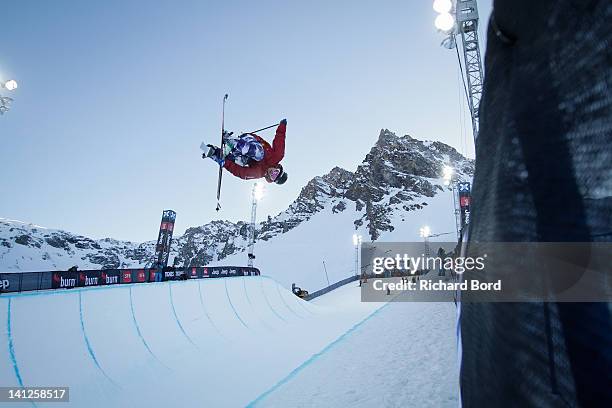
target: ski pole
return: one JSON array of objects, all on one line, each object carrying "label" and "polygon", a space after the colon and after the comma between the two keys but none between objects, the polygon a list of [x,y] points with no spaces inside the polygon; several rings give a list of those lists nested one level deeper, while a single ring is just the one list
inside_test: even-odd
[{"label": "ski pole", "polygon": [[274,124],[260,129],[249,132],[247,133],[255,133],[261,131],[266,130],[279,125],[280,123],[281,122]]}]

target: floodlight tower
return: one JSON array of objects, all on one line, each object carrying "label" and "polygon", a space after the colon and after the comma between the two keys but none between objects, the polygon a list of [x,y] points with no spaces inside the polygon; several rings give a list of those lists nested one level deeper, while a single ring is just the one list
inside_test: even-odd
[{"label": "floodlight tower", "polygon": [[[0,94],[0,115],[1,115],[8,111],[10,107],[10,103],[14,100],[9,97],[4,97]],[[0,79],[0,88],[6,89],[10,91],[17,89],[18,85],[16,81],[11,79],[12,80],[2,81]]]},{"label": "floodlight tower", "polygon": [[355,263],[354,270],[355,275],[359,275],[359,254],[362,243],[362,236],[357,234],[353,234],[353,243],[355,250],[355,257],[354,261]]},{"label": "floodlight tower", "polygon": [[476,0],[457,0],[456,7],[456,15],[458,27],[458,31],[461,35],[465,67],[465,75],[467,79],[467,85],[469,96],[469,104],[472,122],[474,140],[476,140],[479,132],[479,108],[483,90],[483,74],[478,34],[478,24],[479,18]]},{"label": "floodlight tower", "polygon": [[478,34],[478,26],[479,18],[476,0],[434,0],[433,5],[434,10],[439,13],[435,20],[435,27],[447,36],[442,45],[450,49],[457,47],[456,35],[460,35],[462,41],[463,59],[465,67],[464,73],[457,48],[457,54],[464,79],[472,124],[474,141],[476,141],[479,131],[479,107],[483,89],[483,74]]},{"label": "floodlight tower", "polygon": [[248,266],[253,267],[255,257],[254,252],[255,239],[256,223],[256,213],[258,201],[263,198],[264,190],[264,184],[256,182],[253,186],[252,193],[252,197],[251,218],[249,231],[248,238],[249,245],[248,246]]},{"label": "floodlight tower", "polygon": [[420,228],[420,235],[424,240],[425,254],[423,254],[427,257],[431,256],[430,255],[429,238],[431,235],[431,230],[429,226],[424,226]]},{"label": "floodlight tower", "polygon": [[461,234],[461,217],[460,210],[457,204],[457,193],[455,189],[456,183],[456,174],[454,168],[446,164],[443,168],[443,176],[444,184],[451,187],[451,191],[453,202],[453,208],[456,224],[456,228],[457,240]]}]

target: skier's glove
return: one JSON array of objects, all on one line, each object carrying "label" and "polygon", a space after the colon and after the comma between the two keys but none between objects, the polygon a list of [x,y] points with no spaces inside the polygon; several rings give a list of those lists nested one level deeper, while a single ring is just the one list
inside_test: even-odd
[{"label": "skier's glove", "polygon": [[287,119],[282,119],[280,122],[280,124],[288,125],[287,124]]},{"label": "skier's glove", "polygon": [[225,162],[224,158],[222,157],[221,150],[220,148],[215,148],[215,150],[211,158],[216,162],[222,167],[224,166],[224,162]]},{"label": "skier's glove", "polygon": [[223,167],[224,165],[225,160],[217,155],[215,155],[211,156],[211,158],[220,165],[219,166]]}]

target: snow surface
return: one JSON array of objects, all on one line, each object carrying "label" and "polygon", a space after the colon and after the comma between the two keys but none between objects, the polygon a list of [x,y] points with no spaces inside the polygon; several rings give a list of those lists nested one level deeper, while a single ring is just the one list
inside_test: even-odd
[{"label": "snow surface", "polygon": [[85,407],[127,406],[132,407],[241,407],[245,406],[278,407],[354,407],[458,406],[458,374],[454,332],[455,308],[451,303],[361,303],[358,282],[352,282],[309,302],[297,298],[273,279],[266,277],[237,277],[34,292],[0,295],[0,310],[6,324],[0,332],[0,383],[4,386],[70,386],[70,403],[56,406]]},{"label": "snow surface", "polygon": [[330,293],[311,303],[299,299],[269,277],[239,277],[65,290],[1,295],[0,310],[6,323],[0,334],[0,384],[7,386],[70,386],[70,403],[53,406],[88,407],[129,406],[134,407],[196,406],[233,407],[243,406],[256,398],[383,305],[381,303],[359,303],[359,290],[355,282]]},{"label": "snow surface", "polygon": [[252,406],[264,407],[457,407],[459,403],[457,355],[454,342],[454,323],[455,309],[452,303],[421,303],[391,302],[379,310],[339,341],[329,346],[324,352],[300,367],[261,397],[253,402]]}]

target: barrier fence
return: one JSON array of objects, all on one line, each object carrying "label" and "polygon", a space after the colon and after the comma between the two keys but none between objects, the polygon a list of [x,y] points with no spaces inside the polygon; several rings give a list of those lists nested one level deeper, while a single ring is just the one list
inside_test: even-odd
[{"label": "barrier fence", "polygon": [[78,287],[105,286],[119,284],[126,284],[173,280],[229,277],[242,276],[257,276],[261,274],[257,268],[249,267],[229,266],[225,267],[199,267],[177,268],[170,270],[165,270],[146,268],[124,269],[87,270],[77,271],[55,271],[12,273],[0,273],[0,293],[55,289],[68,289]]},{"label": "barrier fence", "polygon": [[309,301],[313,299],[329,292],[339,287],[351,282],[359,280],[360,277],[358,275],[354,275],[349,277],[335,283],[329,286],[309,294],[309,295],[304,298]]}]

